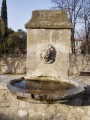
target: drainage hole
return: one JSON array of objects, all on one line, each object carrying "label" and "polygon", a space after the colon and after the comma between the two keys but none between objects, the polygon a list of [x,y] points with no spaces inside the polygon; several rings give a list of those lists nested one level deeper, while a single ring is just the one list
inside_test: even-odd
[{"label": "drainage hole", "polygon": [[34,94],[31,94],[32,99],[36,98],[35,97]]}]

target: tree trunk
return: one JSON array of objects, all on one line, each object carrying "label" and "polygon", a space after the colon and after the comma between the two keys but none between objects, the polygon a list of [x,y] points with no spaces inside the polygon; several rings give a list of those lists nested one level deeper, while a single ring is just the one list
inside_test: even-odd
[{"label": "tree trunk", "polygon": [[75,54],[75,40],[74,36],[75,30],[73,28],[71,31],[71,44],[72,54]]}]

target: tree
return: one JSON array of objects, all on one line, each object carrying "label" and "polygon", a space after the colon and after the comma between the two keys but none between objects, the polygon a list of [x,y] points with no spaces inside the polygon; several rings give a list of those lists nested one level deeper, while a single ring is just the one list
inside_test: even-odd
[{"label": "tree", "polygon": [[15,32],[15,31],[10,28],[7,29],[7,34],[9,35]]},{"label": "tree", "polygon": [[[15,33],[9,34],[7,41],[8,47],[8,54],[13,54],[17,53],[18,45],[19,37],[17,33],[18,32],[13,32]],[[19,51],[19,50],[18,49],[18,51]]]},{"label": "tree", "polygon": [[26,32],[21,29],[18,29],[17,32],[20,38],[22,38],[26,39],[27,37],[27,36]]},{"label": "tree", "polygon": [[[84,42],[81,47],[81,53],[84,54],[88,54],[86,53],[90,54],[90,41],[84,41]],[[87,48],[88,45],[88,50]]]},{"label": "tree", "polygon": [[1,13],[1,17],[4,22],[5,31],[4,36],[5,38],[7,35],[7,31],[8,27],[7,23],[8,25],[7,18],[7,7],[6,0],[3,0],[2,2]]},{"label": "tree", "polygon": [[26,40],[27,36],[25,31],[24,33],[24,31],[20,29],[16,32],[10,28],[8,28],[7,13],[7,7],[6,0],[2,0],[1,14],[0,23],[0,55],[7,54],[15,54],[22,53],[26,53]]},{"label": "tree", "polygon": [[17,33],[18,33],[20,39],[19,40],[19,45],[20,53],[26,53],[26,45],[27,41],[26,43],[27,39],[27,35],[26,32],[21,29],[18,29]]},{"label": "tree", "polygon": [[75,38],[74,34],[75,36],[75,30],[76,24],[78,17],[78,16],[80,12],[85,5],[86,7],[89,2],[89,0],[51,0],[53,4],[54,3],[56,6],[53,8],[57,9],[66,10],[68,15],[71,22],[72,24],[73,22],[73,29],[71,31],[71,39],[72,53],[75,53],[75,41],[74,36]]},{"label": "tree", "polygon": [[[89,36],[90,38],[90,1],[89,3],[86,7],[85,5],[82,11],[81,11],[79,15],[80,19],[82,19],[84,24],[84,28],[85,34],[84,38],[86,41],[84,46],[85,46],[86,53],[89,53],[90,45],[89,40],[90,40]],[[88,45],[88,43],[89,43],[89,44]]]},{"label": "tree", "polygon": [[0,18],[0,54],[3,54],[4,52],[4,39],[3,38],[5,37],[3,37],[5,33],[5,29],[3,20]]},{"label": "tree", "polygon": [[3,20],[0,18],[0,40],[1,38],[4,34],[5,33],[4,24]]},{"label": "tree", "polygon": [[24,31],[20,29],[16,32],[12,32],[12,33],[8,35],[7,42],[8,48],[7,46],[8,50],[7,49],[8,53],[9,54],[17,54],[26,53],[26,39],[27,37],[26,32],[24,32]]}]

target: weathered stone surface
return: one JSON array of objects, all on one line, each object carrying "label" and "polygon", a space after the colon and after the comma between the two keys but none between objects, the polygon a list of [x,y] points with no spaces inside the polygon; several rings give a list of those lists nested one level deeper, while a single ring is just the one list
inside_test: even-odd
[{"label": "weathered stone surface", "polygon": [[[33,11],[32,17],[30,21],[26,24],[27,32],[27,77],[28,79],[34,77],[43,76],[57,78],[66,78],[68,77],[69,65],[69,55],[71,48],[70,49],[71,41],[70,43],[72,25],[69,20],[65,11],[61,10],[35,10],[37,11]],[[41,51],[42,47],[44,51],[41,52]],[[51,48],[51,49],[49,48],[50,46]],[[42,62],[41,60],[42,58]]]},{"label": "weathered stone surface", "polygon": [[80,75],[80,72],[90,72],[90,55],[81,55],[83,54],[77,55],[73,55],[71,54],[69,58],[70,58],[69,61],[70,65],[69,63],[70,67],[69,65],[69,75]]},{"label": "weathered stone surface", "polygon": [[41,29],[45,28],[43,29],[48,28],[46,29],[51,28],[49,29],[56,28],[64,28],[62,29],[66,28],[69,29],[73,28],[73,27],[69,20],[65,11],[59,10],[37,10],[33,11],[31,20],[24,26],[27,28]]},{"label": "weathered stone surface", "polygon": [[55,60],[56,55],[56,51],[54,47],[50,44],[44,44],[41,49],[40,51],[40,55],[41,61],[45,62],[43,63],[48,63],[49,64],[54,62]]},{"label": "weathered stone surface", "polygon": [[[21,119],[28,120],[89,120],[90,118],[90,102],[87,106],[87,104],[84,104],[82,107],[80,103],[79,106],[77,106],[73,104],[72,107],[69,103],[68,105],[64,104],[58,104],[60,103],[54,104],[34,104],[20,100],[18,100],[15,96],[11,94],[9,90],[7,88],[5,89],[0,89],[0,120],[23,120]],[[20,78],[20,76],[18,76],[12,75],[14,76],[6,75],[2,75],[0,76],[0,80],[6,83],[8,83],[4,81],[6,81],[17,78]],[[76,99],[81,99],[83,104],[84,101],[85,98],[87,103],[88,96],[87,99],[84,95],[83,97],[77,96]],[[86,81],[89,85],[90,83],[90,76],[87,80],[87,77],[86,79],[82,77],[81,81]],[[80,80],[79,77],[75,80]],[[78,103],[78,100],[74,100],[77,101]],[[0,83],[1,85],[2,83],[2,82]]]},{"label": "weathered stone surface", "polygon": [[26,55],[21,55],[17,56],[13,55],[14,56],[5,56],[1,58],[0,59],[0,74],[4,74],[17,73],[15,74],[22,73],[26,73]]},{"label": "weathered stone surface", "polygon": [[[11,57],[7,56],[7,57],[0,58],[0,74],[16,73],[23,74],[21,73],[26,73],[26,68],[27,70],[26,63],[26,55],[23,55],[23,57],[17,56],[19,57]],[[70,76],[75,75],[80,75],[81,70],[83,72],[90,72],[90,56],[88,55],[72,55],[71,53],[69,60],[69,74]]]},{"label": "weathered stone surface", "polygon": [[[56,77],[67,78],[68,76],[69,64],[69,60],[70,44],[70,36],[71,32],[70,29],[28,29],[27,48],[27,78],[39,76],[43,76]],[[42,62],[44,61],[41,61],[40,55],[40,51],[42,47],[45,44],[50,44],[55,48],[56,52],[55,62],[54,62],[51,64],[46,64]]]}]

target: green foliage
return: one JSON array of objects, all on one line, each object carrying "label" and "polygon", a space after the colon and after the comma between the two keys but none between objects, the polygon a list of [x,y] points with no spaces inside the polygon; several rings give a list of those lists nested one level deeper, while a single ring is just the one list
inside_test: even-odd
[{"label": "green foliage", "polygon": [[24,31],[20,29],[16,32],[10,28],[8,28],[7,21],[7,7],[6,0],[2,0],[1,14],[0,21],[0,56],[2,56],[4,54],[17,54],[26,53],[26,43],[27,35],[25,31],[24,33]]},{"label": "green foliage", "polygon": [[2,3],[1,13],[0,24],[0,53],[3,54],[7,53],[7,41],[6,43],[7,37],[7,28],[8,30],[7,23],[7,9],[6,0],[3,0]]},{"label": "green foliage", "polygon": [[9,48],[8,52],[11,54],[14,53],[17,47],[18,40],[19,38],[17,33],[15,32],[11,34],[8,36],[7,42],[8,44],[8,50]]},{"label": "green foliage", "polygon": [[7,21],[7,7],[6,0],[3,0],[2,2],[1,13],[1,17],[4,23],[4,30],[5,28],[4,36],[7,36],[7,28],[8,30]]},{"label": "green foliage", "polygon": [[10,34],[9,35],[7,40],[8,48],[8,54],[16,54],[25,53],[26,51],[26,33],[25,32],[21,30],[18,34],[18,32],[14,32]]},{"label": "green foliage", "polygon": [[4,49],[4,37],[5,29],[3,20],[0,18],[0,53],[3,53]]},{"label": "green foliage", "polygon": [[7,35],[12,34],[10,33],[15,33],[13,32],[15,31],[10,28],[8,28],[7,31]]},{"label": "green foliage", "polygon": [[0,17],[0,37],[4,35],[5,31],[4,23],[2,19]]},{"label": "green foliage", "polygon": [[18,47],[20,51],[18,52],[22,53],[26,53],[26,44],[27,36],[26,32],[21,29],[20,28],[17,32],[19,36]]},{"label": "green foliage", "polygon": [[4,27],[4,23],[2,19],[0,19],[0,55],[7,54],[17,54],[26,53],[26,43],[27,35],[25,31],[24,33],[24,31],[20,29],[16,32],[14,31],[10,28],[7,30],[8,32],[7,31],[8,35],[7,37],[4,37],[5,28]]}]

